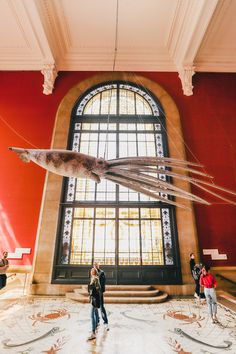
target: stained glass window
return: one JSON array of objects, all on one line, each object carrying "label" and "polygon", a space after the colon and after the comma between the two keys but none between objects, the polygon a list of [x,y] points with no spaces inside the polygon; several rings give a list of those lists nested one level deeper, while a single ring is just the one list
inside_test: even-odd
[{"label": "stained glass window", "polygon": [[[63,221],[61,231],[61,264],[84,265],[90,265],[97,260],[100,264],[114,266],[173,265],[175,261],[173,249],[173,228],[172,207],[157,201],[147,196],[118,185],[110,181],[104,180],[99,183],[86,179],[66,178],[65,183],[65,192],[62,209]],[[134,85],[123,83],[113,83],[100,86],[89,91],[79,100],[72,118],[69,144],[71,149],[88,155],[110,159],[137,156],[168,156],[164,117],[159,106],[151,94],[144,89]],[[166,175],[158,173],[160,179],[166,180]],[[163,193],[161,195],[167,198]]]}]

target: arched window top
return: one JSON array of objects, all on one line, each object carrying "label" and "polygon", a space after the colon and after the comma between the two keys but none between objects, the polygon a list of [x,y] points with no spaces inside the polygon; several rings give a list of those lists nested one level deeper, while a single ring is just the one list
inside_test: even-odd
[{"label": "arched window top", "polygon": [[151,95],[144,90],[136,86],[130,84],[120,83],[114,83],[110,84],[106,84],[98,87],[88,93],[80,102],[77,109],[76,114],[77,116],[86,115],[103,115],[107,114],[112,115],[146,115],[159,116],[159,109],[157,104],[151,96]]}]

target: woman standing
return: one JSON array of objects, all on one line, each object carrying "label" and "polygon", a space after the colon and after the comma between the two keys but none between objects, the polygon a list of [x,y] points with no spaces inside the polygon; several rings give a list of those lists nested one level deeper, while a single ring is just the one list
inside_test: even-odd
[{"label": "woman standing", "polygon": [[91,275],[90,282],[88,286],[88,292],[90,297],[91,309],[91,314],[92,330],[91,334],[88,338],[88,340],[91,340],[96,338],[96,330],[98,323],[98,308],[100,308],[100,298],[101,288],[96,268],[92,268],[90,273]]},{"label": "woman standing", "polygon": [[209,313],[211,317],[212,323],[217,323],[218,321],[217,316],[216,318],[217,308],[217,301],[215,288],[216,286],[216,280],[214,276],[209,272],[210,267],[208,266],[203,266],[200,278],[200,285],[204,287],[204,292],[208,306]]}]

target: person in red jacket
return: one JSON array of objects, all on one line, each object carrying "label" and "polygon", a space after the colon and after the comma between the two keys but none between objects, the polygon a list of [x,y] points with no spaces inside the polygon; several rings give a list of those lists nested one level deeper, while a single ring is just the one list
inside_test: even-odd
[{"label": "person in red jacket", "polygon": [[210,267],[206,265],[207,266],[203,266],[200,278],[200,285],[204,287],[204,292],[208,306],[209,313],[211,317],[212,321],[212,323],[217,323],[218,321],[217,316],[216,318],[217,310],[217,301],[215,287],[216,289],[216,280],[214,276],[209,272],[210,268]]}]

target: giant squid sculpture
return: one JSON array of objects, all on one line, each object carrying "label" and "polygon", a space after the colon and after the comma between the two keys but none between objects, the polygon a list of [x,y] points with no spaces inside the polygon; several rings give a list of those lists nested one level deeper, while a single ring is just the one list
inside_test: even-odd
[{"label": "giant squid sculpture", "polygon": [[[32,161],[45,169],[49,171],[66,177],[87,178],[99,183],[101,179],[105,179],[143,194],[163,202],[183,208],[188,209],[185,205],[174,201],[173,199],[166,198],[165,195],[169,197],[177,197],[205,204],[210,205],[208,201],[173,184],[160,178],[161,174],[176,179],[184,180],[212,195],[231,204],[236,205],[236,203],[222,195],[218,191],[236,196],[235,192],[212,183],[213,177],[197,169],[204,166],[200,164],[172,158],[164,157],[130,157],[107,160],[101,158],[97,158],[77,152],[68,150],[38,149],[29,149],[10,147],[9,149],[17,153],[24,162],[28,162]],[[191,177],[186,174],[181,174],[181,171],[188,172],[202,177]],[[172,168],[178,172],[172,172]]]}]

